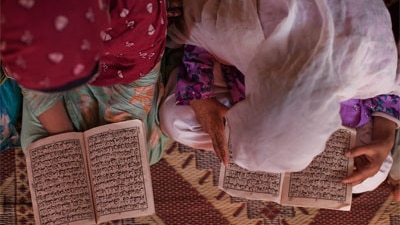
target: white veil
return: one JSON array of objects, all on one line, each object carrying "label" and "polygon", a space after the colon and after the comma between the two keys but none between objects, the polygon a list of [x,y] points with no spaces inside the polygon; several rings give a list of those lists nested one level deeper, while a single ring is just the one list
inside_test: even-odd
[{"label": "white veil", "polygon": [[340,126],[339,102],[351,98],[369,98],[380,94],[399,93],[399,86],[395,86],[397,60],[396,47],[392,36],[390,17],[383,2],[372,0],[355,1],[347,0],[315,0],[311,1],[277,0],[244,1],[230,0],[215,0],[191,1],[184,1],[185,24],[170,29],[171,40],[180,43],[190,43],[205,48],[219,58],[235,66],[245,74],[246,90],[246,99],[240,102],[228,111],[227,118],[231,134],[234,161],[245,168],[273,172],[301,171],[318,154],[322,151],[329,135]]}]

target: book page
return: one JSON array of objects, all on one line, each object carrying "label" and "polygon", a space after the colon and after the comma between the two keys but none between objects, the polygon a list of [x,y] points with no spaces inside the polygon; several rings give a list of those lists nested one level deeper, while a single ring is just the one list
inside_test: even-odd
[{"label": "book page", "polygon": [[85,162],[86,160],[82,148],[84,145],[82,134],[78,133],[67,133],[49,137],[35,142],[29,146],[26,155],[28,176],[36,224],[95,224],[95,217],[89,183],[89,179]]},{"label": "book page", "polygon": [[150,169],[148,161],[144,130],[142,122],[137,120],[111,124],[90,130],[85,133],[88,149],[88,154],[89,168],[91,173],[92,187],[98,222],[102,222],[117,219],[137,217],[155,213],[153,195],[151,184]]},{"label": "book page", "polygon": [[335,209],[342,210],[350,210],[352,193],[352,188],[351,184],[344,184],[340,181],[351,174],[353,170],[353,159],[344,157],[344,152],[353,147],[355,143],[355,131],[345,128],[341,128],[332,134],[328,140],[324,151],[314,159],[308,167],[301,172],[289,173],[285,174],[285,181],[282,193],[282,204],[310,207]]},{"label": "book page", "polygon": [[[219,188],[223,190],[232,196],[244,198],[254,200],[260,200],[273,201],[279,203],[281,196],[281,189],[283,178],[282,174],[278,173],[270,173],[264,172],[250,171],[239,166],[232,161],[231,157],[228,167],[221,165],[219,181]],[[231,154],[232,145],[229,137],[228,139],[228,148]],[[229,136],[229,132],[227,127],[226,132],[228,138]]]},{"label": "book page", "polygon": [[255,172],[247,170],[231,162],[228,167],[221,166],[219,182],[219,188],[223,190],[232,196],[246,198],[246,199],[257,200],[273,201],[279,203],[280,201],[280,193],[281,185],[283,177],[281,174],[277,173]]}]

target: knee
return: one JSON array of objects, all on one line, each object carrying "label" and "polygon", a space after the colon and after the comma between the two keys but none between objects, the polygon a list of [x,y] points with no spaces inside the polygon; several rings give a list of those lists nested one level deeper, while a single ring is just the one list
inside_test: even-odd
[{"label": "knee", "polygon": [[167,98],[162,104],[159,111],[160,126],[163,133],[164,133],[173,140],[190,147],[197,149],[209,150],[213,150],[211,139],[208,134],[203,130],[201,126],[198,122],[193,111],[190,106],[176,106],[175,101],[175,96],[173,95]]},{"label": "knee", "polygon": [[166,100],[162,103],[160,107],[159,114],[160,127],[163,133],[164,133],[169,137],[175,140],[179,139],[179,133],[180,133],[184,131],[181,131],[179,126],[175,125],[180,123],[179,122],[179,121],[182,117],[180,112],[178,106],[175,105],[174,98],[173,96],[168,96]]}]

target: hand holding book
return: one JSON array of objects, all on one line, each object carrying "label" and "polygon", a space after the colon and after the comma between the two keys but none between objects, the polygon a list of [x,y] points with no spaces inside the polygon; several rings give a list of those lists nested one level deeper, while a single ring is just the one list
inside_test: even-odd
[{"label": "hand holding book", "polygon": [[384,161],[389,154],[394,145],[395,137],[396,124],[391,121],[386,119],[382,117],[374,117],[373,119],[374,125],[373,123],[372,138],[371,143],[366,145],[356,147],[347,152],[346,153],[346,157],[354,158],[355,169],[353,174],[343,179],[343,183],[350,184],[350,183],[354,186],[361,183],[366,179],[373,176],[377,173],[381,166]]},{"label": "hand holding book", "polygon": [[220,161],[225,165],[228,165],[229,161],[228,146],[226,139],[225,133],[225,129],[224,116],[229,109],[221,103],[214,99],[199,99],[197,100],[191,100],[190,104],[195,113],[197,119],[201,125],[205,132],[206,132],[210,135],[215,152]]},{"label": "hand holding book", "polygon": [[[273,201],[285,205],[324,208],[343,210],[350,210],[352,194],[352,189],[351,184],[343,184],[341,180],[352,173],[353,169],[353,159],[344,157],[344,152],[349,150],[355,144],[355,131],[343,128],[333,133],[326,143],[325,150],[312,161],[308,167],[301,171],[289,173],[272,173],[261,171],[249,171],[231,162],[228,168],[221,164],[219,187],[230,195],[240,197],[257,200]],[[231,150],[231,143],[229,147]]]}]

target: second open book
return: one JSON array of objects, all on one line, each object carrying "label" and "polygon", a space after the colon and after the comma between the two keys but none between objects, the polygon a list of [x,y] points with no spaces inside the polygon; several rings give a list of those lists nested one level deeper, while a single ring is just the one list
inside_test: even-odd
[{"label": "second open book", "polygon": [[[353,159],[344,157],[344,152],[353,147],[355,143],[355,131],[347,128],[341,128],[332,134],[326,143],[325,150],[312,161],[309,166],[300,172],[286,173],[278,173],[256,172],[247,170],[238,166],[231,161],[228,167],[222,165],[220,174],[219,187],[230,195],[255,200],[260,200],[271,201],[285,205],[320,208],[324,208],[340,210],[350,210],[352,197],[352,188],[351,184],[344,184],[340,181],[351,174],[353,170]],[[230,141],[229,143],[229,149],[231,149]]]}]

